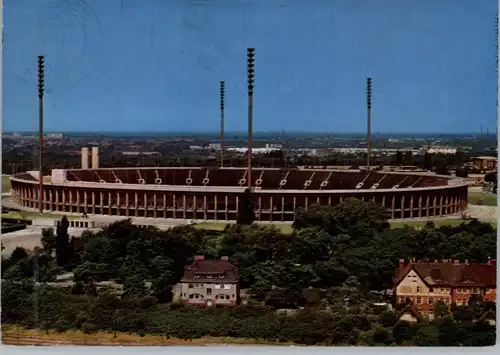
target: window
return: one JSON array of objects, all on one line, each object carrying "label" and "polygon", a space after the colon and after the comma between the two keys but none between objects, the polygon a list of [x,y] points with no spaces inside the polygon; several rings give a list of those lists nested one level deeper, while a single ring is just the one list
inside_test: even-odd
[{"label": "window", "polygon": [[231,296],[227,295],[225,296],[226,300],[229,300],[231,298],[229,297]]},{"label": "window", "polygon": [[232,294],[232,298],[234,299],[235,298],[235,294]]},{"label": "window", "polygon": [[416,292],[419,293],[421,292],[421,289],[418,285],[416,288]]},{"label": "window", "polygon": [[228,290],[231,289],[231,284],[224,284],[224,289]]},{"label": "window", "polygon": [[429,292],[432,293],[434,292],[434,289],[433,288],[429,288]]},{"label": "window", "polygon": [[211,288],[207,288],[206,292],[207,294],[207,296],[211,296],[212,292],[212,289]]},{"label": "window", "polygon": [[198,299],[199,297],[199,295],[197,294],[195,294],[195,299]]},{"label": "window", "polygon": [[219,284],[215,284],[214,288],[217,289],[221,289],[221,285]]},{"label": "window", "polygon": [[428,301],[429,304],[433,304],[434,302],[434,301],[433,297],[430,297]]},{"label": "window", "polygon": [[191,299],[195,296],[192,294],[190,294],[189,297]]},{"label": "window", "polygon": [[193,284],[189,284],[188,287],[188,288],[192,288],[195,286]]},{"label": "window", "polygon": [[446,304],[450,304],[450,299],[448,298],[446,298],[445,301]]},{"label": "window", "polygon": [[417,297],[416,299],[416,303],[419,304],[423,303],[422,302],[422,301],[421,297]]}]

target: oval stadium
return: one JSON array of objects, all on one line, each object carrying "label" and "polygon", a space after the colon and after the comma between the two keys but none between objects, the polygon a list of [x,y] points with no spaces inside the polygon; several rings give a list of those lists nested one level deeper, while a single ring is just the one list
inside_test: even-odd
[{"label": "oval stadium", "polygon": [[[43,184],[43,209],[48,212],[63,212],[79,214],[200,220],[230,221],[237,219],[239,195],[248,187],[246,168],[160,167],[141,167],[137,168],[53,169],[50,178]],[[293,222],[296,209],[318,203],[335,205],[350,197],[374,201],[389,209],[392,220],[432,218],[456,215],[467,209],[467,181],[453,177],[424,173],[313,169],[266,169],[252,168],[253,202],[257,221]],[[25,172],[12,175],[11,180],[13,202],[24,210],[38,210],[38,172]]]}]

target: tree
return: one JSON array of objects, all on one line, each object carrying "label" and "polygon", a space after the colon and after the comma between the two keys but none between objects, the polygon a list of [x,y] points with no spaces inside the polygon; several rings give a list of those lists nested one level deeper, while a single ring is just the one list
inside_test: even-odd
[{"label": "tree", "polygon": [[42,231],[42,236],[41,240],[42,246],[45,252],[46,253],[50,255],[56,247],[56,235],[55,237],[53,228],[44,228]]},{"label": "tree", "polygon": [[468,169],[466,168],[467,167],[457,168],[455,174],[457,177],[466,178],[468,177]]},{"label": "tree", "polygon": [[57,225],[55,246],[57,263],[59,266],[64,267],[71,258],[69,254],[70,253],[69,246],[69,233],[68,235],[69,221],[65,215]]},{"label": "tree", "polygon": [[396,153],[395,158],[395,165],[397,166],[401,166],[403,162],[403,155],[401,151],[399,149]]},{"label": "tree", "polygon": [[253,205],[252,192],[247,188],[242,195],[239,196],[238,213],[237,220],[237,224],[244,225],[248,225],[253,223],[255,219],[255,215]]}]

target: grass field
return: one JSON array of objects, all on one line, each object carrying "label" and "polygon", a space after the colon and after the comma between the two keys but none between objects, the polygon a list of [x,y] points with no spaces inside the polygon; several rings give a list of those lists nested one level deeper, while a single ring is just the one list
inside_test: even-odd
[{"label": "grass field", "polygon": [[482,205],[489,206],[497,206],[497,195],[495,194],[488,194],[481,192],[473,192],[469,191],[468,198],[468,200],[469,204],[476,205],[481,205],[480,200],[483,199],[483,201]]},{"label": "grass field", "polygon": [[2,326],[2,342],[6,345],[92,345],[111,346],[115,345],[130,346],[197,346],[220,345],[224,344],[231,345],[294,345],[291,343],[280,343],[256,339],[242,339],[226,337],[203,337],[198,339],[188,340],[156,335],[147,335],[142,337],[135,334],[117,332],[115,337],[113,333],[100,332],[92,334],[85,334],[80,331],[70,331],[62,333],[57,333],[53,331],[48,331],[30,330],[12,326]]},{"label": "grass field", "polygon": [[10,176],[2,176],[2,193],[5,193],[10,192],[11,186],[10,180]]},{"label": "grass field", "polygon": [[[1,215],[2,218],[9,218],[18,219],[31,220],[41,218],[45,218],[60,219],[64,216],[62,215],[49,213],[41,215],[37,212],[17,211],[12,211],[14,212],[9,212]],[[65,216],[70,220],[75,220],[81,218],[78,216]]]},{"label": "grass field", "polygon": [[[391,222],[391,228],[401,228],[405,226],[421,228],[425,227],[427,221],[417,220],[419,221],[405,221]],[[219,223],[215,222],[207,222],[205,223],[196,224],[195,227],[199,229],[214,230],[222,230],[225,228],[226,224],[222,222]],[[435,226],[437,227],[445,225],[453,226],[457,226],[463,223],[468,223],[468,221],[464,221],[460,219],[437,219],[433,221]],[[292,233],[293,229],[291,224],[283,224],[277,223],[273,225],[283,233],[287,234]],[[496,222],[492,224],[496,227]]]}]

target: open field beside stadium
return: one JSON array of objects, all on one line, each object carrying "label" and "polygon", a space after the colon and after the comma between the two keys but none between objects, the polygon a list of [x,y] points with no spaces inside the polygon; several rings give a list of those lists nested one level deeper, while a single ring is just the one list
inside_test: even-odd
[{"label": "open field beside stadium", "polygon": [[274,345],[285,346],[293,345],[293,343],[280,343],[257,339],[242,339],[226,337],[203,337],[198,339],[186,340],[170,337],[155,335],[149,335],[141,336],[136,334],[116,332],[116,337],[113,333],[101,332],[86,334],[80,331],[71,331],[60,333],[51,330],[47,331],[43,331],[12,326],[2,326],[2,340],[3,344],[8,345],[31,346],[29,345],[48,346],[66,345],[95,346],[215,346],[228,345],[235,346],[239,345],[266,346]]}]

